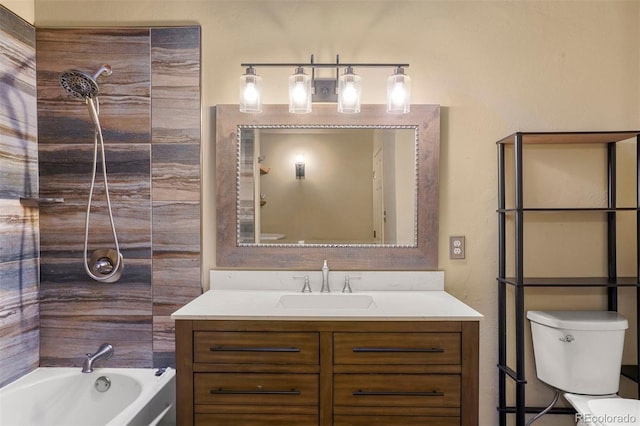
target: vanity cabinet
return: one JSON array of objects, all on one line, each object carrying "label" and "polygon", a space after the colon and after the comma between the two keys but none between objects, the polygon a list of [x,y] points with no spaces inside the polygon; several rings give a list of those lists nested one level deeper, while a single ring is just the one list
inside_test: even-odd
[{"label": "vanity cabinet", "polygon": [[263,320],[176,320],[177,392],[178,424],[183,425],[386,425],[426,424],[446,426],[455,425],[473,426],[478,424],[478,321],[343,321]]}]

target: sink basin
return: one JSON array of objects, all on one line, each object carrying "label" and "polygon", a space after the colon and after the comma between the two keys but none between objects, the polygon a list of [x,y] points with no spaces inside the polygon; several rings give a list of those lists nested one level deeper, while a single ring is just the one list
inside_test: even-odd
[{"label": "sink basin", "polygon": [[283,295],[279,298],[277,306],[282,308],[291,309],[368,309],[375,306],[373,299],[370,295],[354,294],[340,294],[293,294]]}]

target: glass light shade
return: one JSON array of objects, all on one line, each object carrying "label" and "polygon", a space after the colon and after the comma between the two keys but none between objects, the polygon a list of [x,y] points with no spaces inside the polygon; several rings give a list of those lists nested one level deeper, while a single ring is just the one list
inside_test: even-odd
[{"label": "glass light shade", "polygon": [[311,76],[304,74],[303,67],[298,67],[293,75],[289,76],[289,113],[311,113],[311,108],[312,95],[311,86]]},{"label": "glass light shade", "polygon": [[347,67],[344,74],[339,77],[338,82],[338,112],[345,113],[360,113],[361,97],[361,91],[362,87],[361,82],[361,77],[353,73],[352,67]]},{"label": "glass light shade", "polygon": [[255,74],[255,70],[252,68],[247,68],[246,73],[240,77],[239,102],[241,112],[254,113],[262,111],[261,92],[261,77]]},{"label": "glass light shade", "polygon": [[402,67],[398,67],[392,76],[388,77],[387,82],[387,112],[392,113],[407,113],[410,111],[411,93],[411,80],[408,75],[404,74],[404,70]]}]

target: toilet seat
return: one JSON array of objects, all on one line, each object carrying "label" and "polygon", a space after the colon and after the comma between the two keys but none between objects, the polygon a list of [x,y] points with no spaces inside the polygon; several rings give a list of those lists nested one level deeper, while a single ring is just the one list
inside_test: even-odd
[{"label": "toilet seat", "polygon": [[578,425],[589,426],[640,426],[640,401],[633,399],[624,399],[615,394],[598,396],[590,395],[581,395],[566,393],[563,396],[573,407],[577,412]]},{"label": "toilet seat", "polygon": [[587,405],[590,411],[598,421],[604,418],[604,422],[601,421],[602,426],[624,425],[640,425],[640,401],[636,400],[619,398],[605,398],[601,399],[595,399],[588,401]]}]

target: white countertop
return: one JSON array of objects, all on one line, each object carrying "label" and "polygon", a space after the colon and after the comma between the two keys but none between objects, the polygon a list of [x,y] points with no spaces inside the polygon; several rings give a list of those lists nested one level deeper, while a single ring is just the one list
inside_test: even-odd
[{"label": "white countertop", "polygon": [[[349,294],[335,292],[328,294],[315,293],[305,294],[295,291],[269,290],[245,290],[211,289],[171,315],[174,320],[318,320],[333,321],[338,320],[361,321],[389,320],[410,321],[476,321],[482,318],[481,314],[446,292],[441,290],[415,291],[411,290],[391,291],[359,291]],[[311,298],[328,297],[361,297],[367,295],[373,299],[373,303],[367,308],[333,307],[316,307],[308,308],[284,307],[280,301],[283,295],[294,295]]]}]

